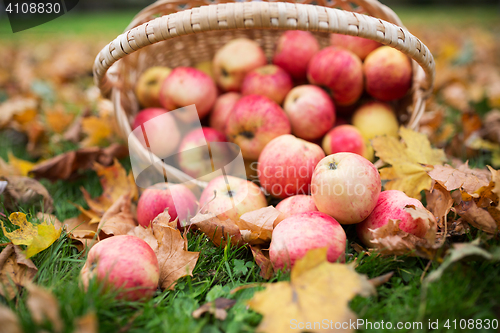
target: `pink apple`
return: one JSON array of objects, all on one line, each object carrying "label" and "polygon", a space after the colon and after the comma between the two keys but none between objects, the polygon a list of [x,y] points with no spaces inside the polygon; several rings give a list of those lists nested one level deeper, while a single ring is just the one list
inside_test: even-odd
[{"label": "pink apple", "polygon": [[293,88],[293,83],[291,77],[286,71],[275,65],[265,65],[267,66],[260,67],[250,72],[246,75],[241,88],[242,95],[250,95],[254,94],[268,97],[276,102],[276,103],[281,104],[290,90]]},{"label": "pink apple", "polygon": [[284,134],[290,134],[291,130],[290,123],[287,116],[281,107],[273,101],[264,96],[256,95],[249,95],[241,98],[235,105],[226,125],[226,134],[229,140],[238,145],[241,149],[243,157],[250,160],[257,160],[261,152],[268,143],[273,139]]},{"label": "pink apple", "polygon": [[225,91],[239,91],[245,76],[251,71],[266,64],[267,60],[264,52],[257,42],[244,38],[239,38],[231,40],[216,52],[213,61],[213,74],[218,85]]},{"label": "pink apple", "polygon": [[373,40],[360,37],[340,34],[332,34],[330,38],[331,44],[333,46],[344,48],[352,52],[358,56],[362,60],[364,60],[368,54],[374,50],[382,45],[382,44]]},{"label": "pink apple", "polygon": [[222,220],[230,219],[234,221],[238,220],[242,214],[262,208],[267,207],[267,201],[264,195],[258,186],[253,183],[243,179],[231,176],[219,176],[208,183],[200,198],[200,207],[204,207],[203,213],[212,213],[216,215]]},{"label": "pink apple", "polygon": [[141,195],[137,204],[137,215],[138,223],[147,228],[153,220],[168,207],[168,212],[172,220],[178,219],[178,227],[181,228],[186,220],[195,215],[197,208],[197,200],[194,194],[186,186],[179,184],[170,185],[166,183],[158,183],[147,188]]},{"label": "pink apple", "polygon": [[314,55],[309,64],[307,73],[308,79],[310,83],[326,87],[330,90],[336,104],[341,105],[350,105],[355,103],[359,98],[363,91],[363,74],[362,63],[358,56],[347,50],[335,47],[327,47]]},{"label": "pink apple", "polygon": [[327,156],[319,162],[314,171],[312,178],[312,186],[311,190],[314,201],[318,210],[327,214],[333,217],[339,222],[343,224],[353,224],[358,223],[365,219],[371,213],[375,206],[381,189],[381,180],[377,168],[369,161],[365,158],[357,154],[351,153],[338,153]]},{"label": "pink apple", "polygon": [[[160,101],[164,108],[171,111],[190,105],[195,104],[200,119],[209,113],[213,106],[217,97],[217,88],[212,78],[205,73],[197,69],[189,67],[178,67],[173,69],[171,73],[164,81],[160,91]],[[180,119],[187,122],[193,121],[196,119]]]},{"label": "pink apple", "polygon": [[310,190],[311,178],[315,168],[319,161],[325,157],[323,150],[317,145],[295,137],[292,135],[283,135],[274,139],[267,144],[260,155],[258,162],[258,175],[261,186],[270,194],[278,198],[286,198],[298,194],[309,194]]},{"label": "pink apple", "polygon": [[369,54],[365,60],[363,67],[366,80],[365,84],[367,92],[373,97],[382,101],[390,101],[399,99],[406,95],[411,86],[412,76],[412,66],[409,58],[398,50],[388,46],[382,46]]},{"label": "pink apple", "polygon": [[287,198],[283,200],[277,204],[276,209],[282,213],[283,213],[285,218],[298,214],[307,212],[318,211],[313,199],[312,196],[306,195],[296,195]]},{"label": "pink apple", "polygon": [[396,190],[388,190],[380,193],[376,206],[370,215],[363,221],[356,226],[358,236],[365,245],[369,247],[374,247],[373,240],[373,230],[377,229],[387,224],[390,219],[400,220],[399,228],[403,231],[414,235],[418,237],[423,238],[431,226],[427,224],[422,220],[414,220],[411,215],[403,209],[409,204],[418,208],[424,208],[423,204],[418,200],[407,196],[404,192]]},{"label": "pink apple", "polygon": [[[161,158],[168,156],[174,153],[176,150],[181,138],[181,134],[178,128],[175,117],[166,110],[158,108],[149,108],[143,110],[136,115],[132,128],[134,130],[143,125],[143,130],[138,133],[145,132],[147,136],[147,142],[150,147],[154,147],[153,152]],[[145,139],[140,141],[147,149]]]},{"label": "pink apple", "polygon": [[290,216],[279,223],[273,230],[271,243],[269,251],[270,259],[275,269],[288,269],[292,268],[296,261],[301,258],[310,250],[319,248],[328,247],[327,254],[327,261],[332,262],[339,261],[344,263],[345,257],[346,235],[341,225],[335,219],[328,215],[320,212],[315,211],[302,213]]},{"label": "pink apple", "polygon": [[204,181],[208,181],[212,179],[211,175],[214,171],[211,165],[224,165],[224,154],[220,152],[214,154],[210,154],[210,142],[227,142],[226,138],[224,134],[214,129],[206,127],[195,129],[186,135],[179,145],[178,160],[179,165],[182,171],[194,178]]},{"label": "pink apple", "polygon": [[335,107],[328,94],[318,87],[313,85],[302,85],[292,89],[286,97],[283,108],[285,112],[289,117],[292,128],[292,133],[298,137],[306,140],[313,141],[322,137],[333,125],[335,121]]},{"label": "pink apple", "polygon": [[325,136],[323,140],[322,146],[324,150],[327,155],[333,154],[341,152],[349,152],[357,154],[365,157],[366,151],[365,142],[363,137],[359,131],[353,125],[343,125],[337,126],[330,130]]},{"label": "pink apple", "polygon": [[296,80],[300,81],[306,79],[307,69],[308,64],[311,59],[319,50],[319,44],[315,37],[309,32],[297,30],[289,30],[281,35],[277,42],[277,47],[273,59],[273,63],[286,71]]},{"label": "pink apple", "polygon": [[157,258],[151,247],[143,240],[135,236],[127,235],[120,235],[107,238],[98,242],[90,250],[86,261],[81,272],[81,279],[86,290],[90,280],[95,278],[102,283],[108,288],[118,290],[118,298],[130,301],[135,301],[143,299],[150,299],[154,294],[158,287],[159,279],[159,267]]},{"label": "pink apple", "polygon": [[225,134],[225,129],[228,117],[237,101],[241,98],[241,94],[234,92],[229,92],[219,96],[216,100],[212,111],[209,117],[209,126]]},{"label": "pink apple", "polygon": [[135,92],[138,100],[141,106],[145,108],[154,107],[161,107],[159,99],[159,94],[161,86],[166,77],[171,73],[171,69],[167,67],[155,66],[156,67],[151,67],[144,71],[140,76],[138,80],[135,88]]}]

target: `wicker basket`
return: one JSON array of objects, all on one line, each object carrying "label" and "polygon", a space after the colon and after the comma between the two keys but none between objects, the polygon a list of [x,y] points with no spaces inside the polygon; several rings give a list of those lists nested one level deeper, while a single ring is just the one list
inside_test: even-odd
[{"label": "wicker basket", "polygon": [[[398,17],[391,9],[375,0],[304,0],[300,3],[294,2],[235,2],[199,0],[161,0],[142,10],[133,20],[126,31],[102,49],[96,58],[94,66],[94,80],[104,97],[111,97],[114,104],[117,121],[125,138],[132,132],[130,124],[139,108],[134,92],[135,82],[142,72],[152,66],[162,65],[171,67],[192,66],[199,62],[211,60],[216,50],[232,39],[242,37],[253,39],[261,45],[270,60],[278,38],[284,30],[305,30],[315,34],[322,48],[328,45],[331,32],[368,38],[396,48],[413,59],[413,79],[411,92],[396,105],[400,122],[413,129],[417,128],[425,106],[425,100],[431,92],[435,73],[435,65],[432,55],[424,44],[405,29]],[[150,154],[138,141],[133,139],[129,141],[129,148],[146,163],[159,162],[158,158]],[[182,183],[193,179],[171,166],[162,165]]]}]

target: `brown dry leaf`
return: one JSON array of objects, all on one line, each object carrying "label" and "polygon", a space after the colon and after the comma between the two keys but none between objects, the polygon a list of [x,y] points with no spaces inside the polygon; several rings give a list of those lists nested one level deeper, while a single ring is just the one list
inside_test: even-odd
[{"label": "brown dry leaf", "polygon": [[22,115],[23,113],[27,113],[32,114],[34,110],[36,114],[37,104],[36,99],[29,97],[25,98],[16,98],[10,99],[0,104],[0,128],[4,127],[17,115]]},{"label": "brown dry leaf", "polygon": [[469,101],[467,97],[467,91],[465,86],[461,83],[455,82],[445,87],[442,91],[443,97],[446,103],[455,108],[461,111],[466,111],[469,107]]},{"label": "brown dry leaf", "polygon": [[19,288],[25,286],[32,281],[38,270],[37,268],[31,260],[26,258],[21,248],[17,245],[9,244],[4,248],[0,254],[0,294],[9,299],[14,298],[17,294]]},{"label": "brown dry leaf", "polygon": [[32,169],[38,165],[34,163],[20,159],[14,156],[12,152],[8,152],[8,163],[1,158],[0,159],[0,176],[28,176],[28,174]]},{"label": "brown dry leaf", "polygon": [[400,221],[396,220],[390,219],[386,225],[374,230],[373,238],[374,236],[373,244],[375,244],[375,248],[381,255],[403,255],[415,251],[415,254],[424,258],[433,259],[439,244],[431,244],[428,240],[421,238],[400,230],[399,225]]},{"label": "brown dry leaf", "polygon": [[207,312],[213,315],[217,319],[223,321],[227,318],[227,314],[226,310],[233,306],[236,302],[236,300],[229,299],[225,298],[218,298],[213,301],[204,304],[196,310],[192,312],[193,318],[197,319]]},{"label": "brown dry leaf", "polygon": [[95,313],[96,312],[90,312],[82,316],[75,319],[74,326],[75,328],[73,332],[76,333],[97,333],[99,332],[98,327],[98,319]]},{"label": "brown dry leaf", "polygon": [[23,333],[23,330],[21,326],[18,318],[16,314],[8,307],[0,303],[0,322],[2,326],[2,332],[7,333]]},{"label": "brown dry leaf", "polygon": [[203,214],[199,213],[190,220],[190,225],[193,225],[202,232],[217,246],[225,246],[230,238],[232,246],[239,246],[244,244],[244,243],[239,227],[231,220],[220,220],[215,214],[211,213]]},{"label": "brown dry leaf", "polygon": [[[253,297],[248,303],[251,308],[264,316],[257,330],[261,332],[270,332],[274,333],[291,332],[290,320],[294,319],[298,322],[311,323],[303,329],[309,332],[323,332],[332,331],[334,327],[312,327],[312,323],[321,322],[326,318],[335,323],[356,320],[356,316],[349,308],[349,302],[356,295],[368,296],[374,294],[375,290],[366,277],[355,272],[353,266],[336,263],[329,263],[326,259],[326,248],[309,251],[302,259],[297,261],[291,272],[290,282],[279,282],[266,285],[266,289],[255,293]],[[355,332],[348,328],[343,332]]]},{"label": "brown dry leaf", "polygon": [[274,274],[274,269],[269,257],[269,250],[263,249],[262,249],[258,246],[254,246],[250,245],[250,248],[252,252],[252,254],[256,263],[259,267],[260,269],[260,273],[259,275],[263,278],[267,280],[271,278]]},{"label": "brown dry leaf", "polygon": [[2,195],[3,195],[5,208],[11,211],[17,210],[19,205],[39,205],[41,202],[41,208],[44,212],[51,213],[53,210],[53,200],[44,186],[37,181],[31,178],[19,176],[0,176],[0,181],[7,181],[7,185]]},{"label": "brown dry leaf", "polygon": [[440,183],[435,183],[433,187],[430,192],[426,192],[427,209],[437,218],[437,223],[440,228],[444,227],[444,222],[445,218],[450,211],[453,205],[453,200],[449,191],[447,191]]},{"label": "brown dry leaf", "polygon": [[496,221],[489,211],[482,208],[478,207],[474,200],[469,200],[467,201],[463,201],[457,206],[452,209],[466,221],[466,222],[475,227],[486,232],[491,233],[496,233],[500,226],[500,220]]},{"label": "brown dry leaf", "polygon": [[271,239],[274,223],[280,215],[281,213],[272,206],[268,206],[257,210],[245,213],[241,216],[239,220],[235,221],[235,224],[239,227],[243,240],[249,244],[253,245],[271,242]]},{"label": "brown dry leaf", "polygon": [[97,231],[98,224],[89,224],[89,218],[83,213],[79,215],[79,216],[65,220],[62,225],[65,227],[69,237],[75,242],[75,245],[80,252],[86,249],[90,249],[94,244],[98,242],[98,238]]},{"label": "brown dry leaf", "polygon": [[113,165],[106,167],[97,163],[94,164],[94,169],[99,177],[103,191],[102,195],[94,199],[91,198],[89,193],[83,188],[82,189],[83,195],[90,209],[101,216],[123,195],[127,195],[132,199],[136,199],[138,195],[138,191],[132,173],[128,175],[120,163],[115,159]]},{"label": "brown dry leaf", "polygon": [[71,113],[67,112],[62,104],[57,104],[53,109],[45,111],[45,121],[47,125],[48,129],[56,133],[60,134],[67,129],[67,128],[72,122],[75,117],[75,115]]},{"label": "brown dry leaf", "polygon": [[496,110],[492,110],[485,115],[484,121],[485,129],[484,137],[488,140],[492,141],[493,142],[500,143],[500,110],[494,109]]},{"label": "brown dry leaf", "polygon": [[128,149],[125,147],[118,144],[113,144],[106,148],[100,148],[96,147],[84,148],[78,150],[65,153],[40,163],[31,169],[30,174],[37,178],[46,178],[53,181],[60,179],[66,180],[76,175],[77,171],[82,170],[91,169],[96,162],[103,166],[107,166],[113,163],[114,158],[119,159],[128,156]]},{"label": "brown dry leaf", "polygon": [[405,128],[401,126],[399,133],[404,143],[393,137],[382,136],[372,139],[372,144],[377,156],[386,163],[392,166],[380,169],[381,180],[387,180],[385,187],[386,190],[401,190],[411,197],[420,199],[420,192],[431,188],[432,181],[427,172],[431,170],[433,165],[439,165],[446,159],[443,150],[432,148],[429,141],[425,135]]},{"label": "brown dry leaf", "polygon": [[53,330],[56,332],[61,332],[63,328],[63,323],[59,313],[59,305],[57,300],[51,292],[33,284],[26,285],[28,292],[28,297],[26,303],[34,322],[39,325],[43,324],[45,321],[49,321],[52,325]]},{"label": "brown dry leaf", "polygon": [[485,170],[477,169],[470,169],[467,162],[457,168],[454,168],[449,165],[439,166],[441,165],[436,165],[433,170],[428,172],[429,176],[435,181],[444,187],[447,191],[451,191],[460,188],[471,195],[482,187],[489,184],[491,177],[490,173]]},{"label": "brown dry leaf", "polygon": [[104,117],[91,116],[82,118],[82,132],[87,136],[81,143],[81,147],[90,147],[107,145],[109,142],[113,133],[113,120],[111,116]]},{"label": "brown dry leaf", "polygon": [[153,250],[156,254],[158,251],[158,242],[153,233],[152,227],[150,226],[146,228],[140,225],[132,229],[128,232],[128,235],[132,235],[140,238],[144,240]]},{"label": "brown dry leaf", "polygon": [[124,194],[117,199],[110,208],[106,211],[102,217],[98,227],[103,233],[109,236],[125,235],[131,230],[137,226],[131,211],[131,202],[129,194]]}]

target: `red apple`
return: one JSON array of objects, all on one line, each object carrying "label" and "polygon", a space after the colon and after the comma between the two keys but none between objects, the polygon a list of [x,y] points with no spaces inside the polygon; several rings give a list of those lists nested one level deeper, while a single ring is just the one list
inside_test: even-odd
[{"label": "red apple", "polygon": [[341,225],[333,218],[326,214],[317,211],[297,214],[289,217],[280,222],[273,230],[271,243],[269,251],[270,259],[275,269],[288,269],[292,268],[296,261],[301,258],[310,250],[319,248],[328,247],[327,254],[327,261],[332,262],[339,261],[344,263],[345,257],[346,235]]},{"label": "red apple", "polygon": [[329,155],[341,152],[349,152],[357,154],[366,157],[366,151],[365,142],[363,137],[359,131],[354,126],[350,125],[341,125],[335,127],[328,132],[323,139],[322,146],[326,154]]},{"label": "red apple", "polygon": [[86,290],[90,280],[95,278],[102,283],[108,288],[118,290],[118,298],[130,301],[135,301],[143,299],[150,299],[154,294],[158,287],[159,279],[159,267],[157,258],[151,247],[143,240],[135,236],[127,235],[120,235],[107,238],[96,243],[90,250],[86,261],[81,272],[81,279]]},{"label": "red apple", "polygon": [[245,76],[251,71],[266,64],[267,60],[264,52],[257,42],[244,38],[239,38],[231,40],[216,52],[213,61],[213,74],[218,85],[225,91],[239,91]]},{"label": "red apple", "polygon": [[333,125],[335,121],[335,107],[329,96],[319,87],[312,85],[302,85],[292,89],[286,97],[283,108],[290,120],[293,134],[305,140],[313,141],[322,137]]},{"label": "red apple", "polygon": [[298,214],[307,212],[318,211],[313,199],[312,196],[306,195],[297,195],[286,198],[276,205],[276,209],[282,213],[283,213],[285,218]]},{"label": "red apple", "polygon": [[315,37],[309,32],[297,30],[289,30],[281,35],[277,42],[277,47],[273,59],[273,63],[288,72],[294,79],[299,81],[306,79],[307,67],[309,62],[315,53],[319,51],[319,44]]},{"label": "red apple", "polygon": [[215,154],[210,154],[210,142],[227,142],[226,138],[224,134],[214,129],[206,127],[195,129],[186,135],[179,145],[178,158],[179,165],[182,171],[194,178],[204,181],[209,181],[214,178],[213,173],[217,170],[213,170],[213,167],[223,165],[225,160],[223,152],[218,152]]},{"label": "red apple", "polygon": [[228,117],[237,101],[241,98],[241,94],[234,92],[228,92],[218,97],[214,105],[213,110],[210,115],[209,120],[209,126],[225,134],[225,129]]},{"label": "red apple", "polygon": [[171,73],[171,69],[167,67],[155,66],[156,67],[151,67],[144,71],[140,76],[138,80],[135,88],[135,92],[138,100],[141,106],[145,108],[154,107],[161,107],[161,104],[159,100],[159,95],[161,86],[166,77]]},{"label": "red apple", "polygon": [[290,90],[293,88],[293,83],[291,77],[286,71],[275,65],[265,65],[267,66],[260,67],[250,72],[246,75],[241,88],[242,95],[250,95],[254,94],[268,97],[277,103],[281,104]]},{"label": "red apple", "polygon": [[314,55],[309,64],[307,74],[309,82],[318,85],[326,87],[330,90],[336,104],[341,105],[350,105],[355,103],[359,98],[363,91],[363,74],[362,63],[358,56],[347,50],[335,47],[327,47]]},{"label": "red apple", "polygon": [[369,54],[365,60],[363,67],[366,80],[365,84],[367,92],[373,97],[382,101],[390,101],[399,99],[406,95],[411,86],[412,74],[412,66],[409,58],[398,50],[388,46],[382,46]]},{"label": "red apple", "polygon": [[[156,108],[149,108],[143,110],[136,115],[132,128],[135,135],[144,147],[150,146],[152,152],[160,158],[164,158],[174,153],[175,152],[180,141],[181,135],[175,117],[164,109]],[[144,131],[148,139],[144,138]]]},{"label": "red apple", "polygon": [[194,194],[185,186],[181,184],[176,184],[172,185],[165,183],[158,183],[147,188],[141,195],[137,204],[137,215],[138,223],[147,228],[153,220],[168,207],[168,212],[172,220],[178,219],[178,228],[182,227],[189,218],[195,215],[197,208],[197,200]]},{"label": "red apple", "polygon": [[255,95],[249,95],[241,98],[235,105],[229,116],[226,126],[226,134],[230,141],[238,145],[241,149],[243,158],[251,160],[257,160],[262,150],[272,139],[284,134],[290,134],[291,128],[288,118],[279,105],[265,96]]},{"label": "red apple", "polygon": [[295,137],[292,135],[283,135],[274,139],[267,144],[260,155],[258,162],[258,175],[261,186],[270,194],[278,198],[286,198],[298,194],[309,194],[310,190],[311,178],[315,168],[319,161],[325,157],[323,150],[317,145]]},{"label": "red apple", "polygon": [[[209,113],[213,106],[217,97],[217,88],[212,78],[203,72],[197,69],[189,67],[178,67],[173,69],[171,73],[164,81],[160,91],[160,101],[164,108],[171,111],[190,105],[195,104],[200,119]],[[181,119],[183,121],[190,122],[197,119]]]},{"label": "red apple", "polygon": [[403,231],[414,235],[418,237],[423,238],[431,226],[424,223],[424,219],[413,219],[411,215],[404,209],[408,204],[420,208],[424,208],[423,204],[418,200],[407,196],[404,192],[396,190],[388,190],[380,193],[376,206],[370,215],[362,222],[356,226],[357,232],[359,237],[364,244],[369,247],[374,247],[373,240],[373,236],[374,230],[386,225],[390,219],[400,220],[399,228]]},{"label": "red apple", "polygon": [[339,223],[346,224],[353,224],[358,223],[365,219],[371,213],[375,206],[381,189],[381,180],[377,168],[369,161],[365,158],[357,154],[351,153],[338,153],[327,156],[319,162],[314,171],[311,190],[314,201],[318,210],[327,214],[335,218]]},{"label": "red apple", "polygon": [[333,46],[344,48],[352,52],[358,56],[362,60],[364,60],[370,52],[383,45],[373,40],[360,37],[340,34],[332,34],[330,38],[331,44]]},{"label": "red apple", "polygon": [[382,136],[384,135],[396,137],[398,136],[399,124],[394,110],[389,104],[378,102],[368,102],[363,105],[354,112],[352,119],[352,123],[367,141],[372,139],[377,136]]},{"label": "red apple", "polygon": [[243,179],[231,176],[219,176],[208,183],[200,198],[200,207],[204,207],[204,213],[212,213],[216,215],[222,220],[230,219],[234,221],[238,220],[242,214],[262,208],[267,207],[267,201],[264,195],[258,186],[253,183]]}]

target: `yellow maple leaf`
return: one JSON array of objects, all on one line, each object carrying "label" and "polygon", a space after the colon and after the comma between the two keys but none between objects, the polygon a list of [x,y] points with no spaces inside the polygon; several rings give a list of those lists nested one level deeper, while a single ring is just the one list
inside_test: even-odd
[{"label": "yellow maple leaf", "polygon": [[0,157],[0,176],[27,176],[29,171],[34,168],[36,164],[25,160],[20,159],[14,156],[12,152],[8,152],[8,162],[6,162]]},{"label": "yellow maple leaf", "polygon": [[15,225],[20,228],[11,232],[7,232],[3,223],[0,219],[0,223],[4,234],[14,245],[27,245],[26,252],[26,258],[29,258],[47,248],[59,238],[62,229],[56,229],[54,225],[46,221],[36,226],[27,221],[25,213],[15,212],[9,216],[9,220]]},{"label": "yellow maple leaf", "polygon": [[82,132],[86,134],[86,138],[81,142],[81,147],[86,147],[101,146],[108,143],[108,139],[109,139],[113,132],[113,122],[112,117],[102,117],[90,116],[82,119]]},{"label": "yellow maple leaf", "polygon": [[[279,333],[284,332],[294,332],[302,323],[301,329],[310,332],[323,332],[335,330],[336,325],[342,327],[343,323],[356,320],[356,316],[349,308],[348,303],[356,295],[368,296],[375,293],[374,287],[370,283],[366,277],[355,272],[353,266],[336,263],[329,263],[326,259],[326,248],[309,251],[302,259],[298,260],[292,269],[290,282],[281,282],[268,284],[265,290],[257,292],[249,302],[250,307],[264,316],[262,321],[257,330],[263,332]],[[349,325],[343,332],[351,332]]]},{"label": "yellow maple leaf", "polygon": [[371,142],[377,156],[383,161],[392,166],[380,169],[381,180],[387,180],[384,186],[386,190],[401,190],[411,197],[420,199],[420,191],[430,189],[432,181],[427,172],[433,169],[433,165],[441,165],[445,160],[445,155],[443,150],[439,149],[433,149],[426,135],[401,127],[399,133],[403,142],[393,137],[382,136],[374,138]]},{"label": "yellow maple leaf", "polygon": [[56,133],[61,133],[68,128],[74,119],[75,115],[66,111],[63,106],[60,104],[53,109],[45,111],[45,121],[49,129],[50,129]]}]

